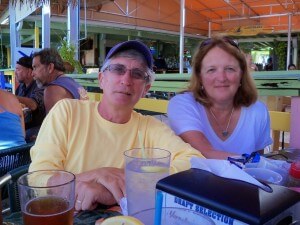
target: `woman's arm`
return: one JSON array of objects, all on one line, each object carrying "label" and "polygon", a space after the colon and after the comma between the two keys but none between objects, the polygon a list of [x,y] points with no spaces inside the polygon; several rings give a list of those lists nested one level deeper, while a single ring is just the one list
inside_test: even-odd
[{"label": "woman's arm", "polygon": [[20,117],[21,121],[21,125],[23,130],[24,138],[25,136],[25,123],[23,111],[22,110]]},{"label": "woman's arm", "polygon": [[205,136],[199,131],[188,131],[179,135],[184,141],[188,143],[193,147],[201,152],[206,158],[221,159],[226,159],[229,157],[227,156],[231,156],[236,155],[230,152],[220,151],[215,150]]},{"label": "woman's arm", "polygon": [[9,111],[19,116],[20,118],[22,128],[24,137],[25,137],[25,127],[24,116],[21,105],[18,100],[17,97],[10,93],[7,93],[7,105],[5,105],[5,108]]}]

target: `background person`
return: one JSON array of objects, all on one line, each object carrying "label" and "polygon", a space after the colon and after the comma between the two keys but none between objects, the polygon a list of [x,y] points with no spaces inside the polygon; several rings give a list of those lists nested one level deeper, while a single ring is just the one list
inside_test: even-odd
[{"label": "background person", "polygon": [[190,63],[190,59],[188,57],[184,57],[184,67],[187,71],[188,74],[191,74],[192,70],[191,64]]},{"label": "background person", "polygon": [[273,71],[273,62],[272,57],[269,57],[267,60],[267,64],[265,66],[265,70],[268,71]]},{"label": "background person", "polygon": [[80,85],[73,79],[64,75],[65,68],[64,63],[62,59],[57,50],[53,49],[46,48],[42,50],[33,54],[33,61],[32,65],[33,69],[33,76],[37,83],[38,87],[42,88],[43,87],[45,88],[44,93],[44,101],[46,113],[48,113],[55,103],[62,99],[66,98],[77,99],[87,99],[87,94],[83,87]]},{"label": "background person", "polygon": [[142,115],[132,110],[135,105],[148,91],[154,79],[152,55],[148,47],[138,41],[127,41],[114,46],[108,54],[98,76],[100,88],[104,90],[101,102],[87,101],[77,101],[69,99],[65,99],[56,104],[45,119],[34,146],[31,150],[32,163],[29,171],[45,169],[61,169],[76,173],[76,210],[94,209],[98,203],[109,205],[117,203],[125,195],[124,174],[124,150],[141,147],[139,135],[143,137],[142,144],[146,147],[168,149],[171,153],[171,171],[176,172],[190,168],[189,158],[193,156],[203,157],[200,153],[175,135],[169,127],[153,117]]},{"label": "background person", "polygon": [[225,159],[229,156],[235,154],[251,153],[255,151],[259,151],[270,145],[272,141],[270,137],[270,122],[268,110],[264,104],[257,100],[257,91],[253,81],[248,71],[247,63],[243,54],[240,50],[236,42],[228,38],[216,37],[203,41],[198,47],[193,57],[192,64],[193,71],[188,89],[185,93],[179,94],[171,99],[168,106],[168,114],[170,125],[177,135],[197,149],[207,158],[216,158]]},{"label": "background person", "polygon": [[288,66],[288,70],[297,70],[297,68],[295,64],[291,64]]},{"label": "background person", "polygon": [[164,73],[166,72],[168,68],[167,64],[165,60],[162,56],[163,55],[159,55],[157,59],[155,59],[154,64],[155,71],[159,73]]},{"label": "background person", "polygon": [[248,66],[251,72],[252,71],[258,71],[258,68],[256,64],[254,62],[253,64],[253,59],[251,54],[248,53],[246,54],[245,55]]},{"label": "background person", "polygon": [[19,83],[20,83],[16,90],[15,94],[20,102],[23,106],[23,108],[28,107],[30,110],[29,115],[30,119],[25,119],[26,138],[27,142],[34,141],[38,133],[40,127],[46,114],[45,115],[44,96],[44,88],[38,88],[36,82],[33,78],[32,71],[32,58],[25,56],[19,59],[16,63],[15,76]]},{"label": "background person", "polygon": [[0,90],[0,150],[5,149],[11,147],[18,146],[26,143],[25,140],[25,132],[24,119],[22,109],[20,104],[17,98],[12,94],[6,91]]}]

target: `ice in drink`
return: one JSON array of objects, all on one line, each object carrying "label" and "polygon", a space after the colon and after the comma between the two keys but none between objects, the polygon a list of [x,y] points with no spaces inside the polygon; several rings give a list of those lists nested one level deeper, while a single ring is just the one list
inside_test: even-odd
[{"label": "ice in drink", "polygon": [[125,176],[126,190],[127,204],[128,214],[131,215],[139,211],[155,207],[155,197],[156,183],[161,179],[169,175],[170,157],[170,152],[160,149],[149,149],[145,148],[147,158],[142,157],[140,153],[141,149],[136,149],[130,150],[125,152],[126,163],[125,170]]},{"label": "ice in drink", "polygon": [[[160,167],[156,166],[152,168],[148,166],[150,172],[144,171],[142,167],[138,168],[133,164],[136,162],[133,162],[126,167],[126,183],[128,188],[126,193],[127,197],[129,215],[130,215],[143,209],[153,208],[155,205],[155,187],[157,182],[161,179],[169,175],[169,168],[164,165]],[[157,170],[157,172],[154,171]]]}]

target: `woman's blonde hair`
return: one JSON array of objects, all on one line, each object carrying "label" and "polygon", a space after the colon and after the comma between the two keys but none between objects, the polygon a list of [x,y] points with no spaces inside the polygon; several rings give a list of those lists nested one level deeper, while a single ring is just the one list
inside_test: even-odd
[{"label": "woman's blonde hair", "polygon": [[[222,49],[229,54],[236,58],[239,63],[241,70],[241,77],[240,86],[237,91],[234,97],[233,104],[234,107],[245,106],[249,106],[254,103],[257,99],[257,92],[255,84],[253,79],[250,74],[247,64],[246,59],[243,53],[239,48],[237,42],[230,38],[220,36],[216,36],[205,40],[199,44],[194,55],[192,59],[192,74],[188,88],[187,92],[188,91],[192,92],[196,100],[197,101],[206,106],[211,106],[212,104],[211,100],[208,97],[203,87],[202,78],[201,76],[202,62],[207,53],[214,47],[218,47]],[[214,60],[218,60],[217,58]]]}]

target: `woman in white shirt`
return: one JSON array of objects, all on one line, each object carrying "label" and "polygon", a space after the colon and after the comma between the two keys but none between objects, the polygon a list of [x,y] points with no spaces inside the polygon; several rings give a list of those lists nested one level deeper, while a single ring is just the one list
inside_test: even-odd
[{"label": "woman in white shirt", "polygon": [[270,121],[267,107],[261,102],[257,100],[257,91],[254,83],[249,73],[247,66],[246,58],[239,48],[237,42],[227,37],[216,37],[205,40],[201,43],[193,56],[192,65],[193,70],[189,86],[186,92],[177,95],[170,100],[168,114],[170,125],[177,135],[197,149],[207,158],[217,158],[224,159],[231,155],[249,153],[262,150],[271,144],[272,140],[270,136]]}]

